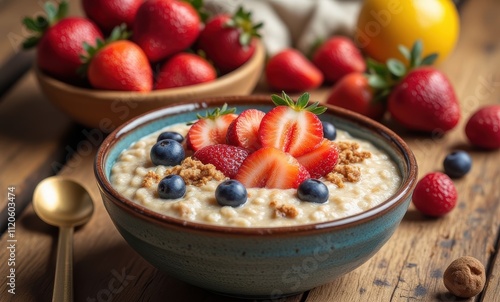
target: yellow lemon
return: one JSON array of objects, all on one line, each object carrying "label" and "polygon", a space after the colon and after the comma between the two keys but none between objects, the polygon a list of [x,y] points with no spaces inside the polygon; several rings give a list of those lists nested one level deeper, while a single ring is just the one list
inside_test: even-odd
[{"label": "yellow lemon", "polygon": [[451,0],[364,0],[358,19],[355,35],[355,40],[366,55],[378,61],[383,62],[390,58],[396,58],[404,60],[398,49],[398,45],[403,45],[410,49],[416,40],[420,39],[423,43],[423,56],[434,52],[440,54],[436,63],[443,61],[454,48],[459,35],[460,25],[458,13],[455,6]]}]

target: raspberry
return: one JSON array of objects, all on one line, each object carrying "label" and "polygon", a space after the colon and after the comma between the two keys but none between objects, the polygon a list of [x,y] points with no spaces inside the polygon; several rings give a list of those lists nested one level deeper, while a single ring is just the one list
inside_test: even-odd
[{"label": "raspberry", "polygon": [[413,203],[417,209],[424,214],[430,216],[437,217],[445,215],[455,207],[457,200],[457,191],[453,182],[446,174],[439,172],[434,172],[426,175],[418,182],[414,190],[412,198]]}]

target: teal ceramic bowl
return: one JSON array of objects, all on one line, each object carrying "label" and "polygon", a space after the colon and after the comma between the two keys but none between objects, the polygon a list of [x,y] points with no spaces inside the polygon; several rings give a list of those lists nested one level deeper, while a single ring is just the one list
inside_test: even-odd
[{"label": "teal ceramic bowl", "polygon": [[131,247],[154,266],[172,276],[191,284],[222,294],[250,298],[272,298],[302,292],[332,281],[358,267],[372,257],[390,238],[406,213],[417,176],[417,163],[411,151],[401,138],[387,128],[372,120],[346,110],[331,107],[319,118],[332,122],[340,129],[346,130],[354,136],[368,140],[389,154],[396,163],[402,176],[402,182],[396,193],[380,205],[359,214],[329,222],[297,226],[273,228],[249,228],[227,227],[195,223],[161,215],[135,203],[119,194],[109,182],[111,169],[121,152],[142,137],[171,124],[195,120],[197,114],[224,104],[237,108],[238,112],[250,108],[257,108],[267,112],[274,106],[267,95],[217,98],[169,106],[138,117],[122,125],[107,137],[98,151],[95,163],[95,174],[105,207],[118,230]]}]

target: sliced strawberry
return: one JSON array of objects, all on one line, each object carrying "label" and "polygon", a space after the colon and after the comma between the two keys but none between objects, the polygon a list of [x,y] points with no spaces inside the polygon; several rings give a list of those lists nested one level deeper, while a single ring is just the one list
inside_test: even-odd
[{"label": "sliced strawberry", "polygon": [[228,129],[226,139],[228,144],[245,148],[250,151],[254,151],[260,148],[260,142],[258,136],[259,127],[262,119],[266,113],[256,109],[249,109],[242,111],[239,115],[230,125]]},{"label": "sliced strawberry", "polygon": [[207,112],[205,116],[198,115],[198,120],[192,125],[187,134],[186,137],[187,148],[196,151],[206,146],[226,143],[226,135],[228,127],[237,116],[234,112],[236,108],[227,109],[227,103],[223,107],[217,108],[211,112]]},{"label": "sliced strawberry", "polygon": [[287,95],[283,92],[281,97],[273,94],[272,99],[277,106],[267,113],[262,119],[259,129],[259,139],[263,147],[273,147],[283,151],[287,152],[296,157],[308,153],[317,147],[323,141],[323,129],[322,124],[316,114],[321,114],[327,109],[317,105],[320,103],[315,103],[307,107],[309,100],[309,94],[305,93],[299,97],[296,103]]},{"label": "sliced strawberry", "polygon": [[312,178],[319,178],[331,172],[337,164],[339,152],[336,144],[328,139],[324,139],[322,143],[315,149],[310,152],[300,156],[301,157],[297,157],[298,162],[306,168],[310,174]]},{"label": "sliced strawberry", "polygon": [[297,188],[301,182],[310,177],[306,169],[291,155],[280,150],[270,147],[264,147],[252,153],[247,157],[236,174],[235,179],[239,181],[248,188],[259,187],[284,189]]},{"label": "sliced strawberry", "polygon": [[205,164],[212,164],[220,171],[226,176],[230,178],[234,178],[243,161],[247,158],[249,152],[243,148],[238,147],[225,144],[217,144],[204,147],[200,149],[194,153],[193,158],[198,160]]}]

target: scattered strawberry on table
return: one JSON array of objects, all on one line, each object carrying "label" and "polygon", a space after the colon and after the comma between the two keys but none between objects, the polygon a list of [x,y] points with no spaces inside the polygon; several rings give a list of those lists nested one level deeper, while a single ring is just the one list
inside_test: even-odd
[{"label": "scattered strawberry on table", "polygon": [[450,212],[455,206],[457,202],[457,191],[453,182],[446,174],[439,172],[433,172],[424,176],[417,184],[413,192],[412,199],[414,206],[421,212],[426,215],[434,217],[440,217]]},{"label": "scattered strawberry on table", "polygon": [[72,83],[80,83],[82,78],[78,75],[77,70],[81,64],[80,56],[84,51],[83,45],[86,43],[90,45],[95,45],[97,39],[102,39],[103,36],[100,29],[90,19],[79,17],[66,17],[68,9],[68,3],[63,0],[57,8],[50,2],[46,2],[44,6],[47,17],[40,16],[34,19],[28,17],[23,19],[23,23],[28,30],[32,31],[34,35],[23,42],[23,49],[31,48],[36,46],[37,51],[36,62],[38,68],[42,71],[60,80]]},{"label": "scattered strawberry on table", "polygon": [[265,71],[266,81],[271,88],[277,90],[285,90],[291,92],[301,92],[317,88],[323,83],[323,75],[319,69],[299,51],[291,48],[287,48],[276,54],[269,59],[266,65]]},{"label": "scattered strawberry on table", "polygon": [[361,73],[366,70],[366,64],[361,52],[350,38],[342,36],[333,36],[325,42],[320,44],[318,48],[313,52],[312,61],[318,69],[320,69],[324,76],[325,81],[329,83],[334,83],[350,73],[356,72]]},{"label": "scattered strawberry on table", "polygon": [[465,132],[470,143],[481,148],[493,150],[500,148],[500,105],[489,105],[478,109],[478,110],[471,115],[465,126]]}]

